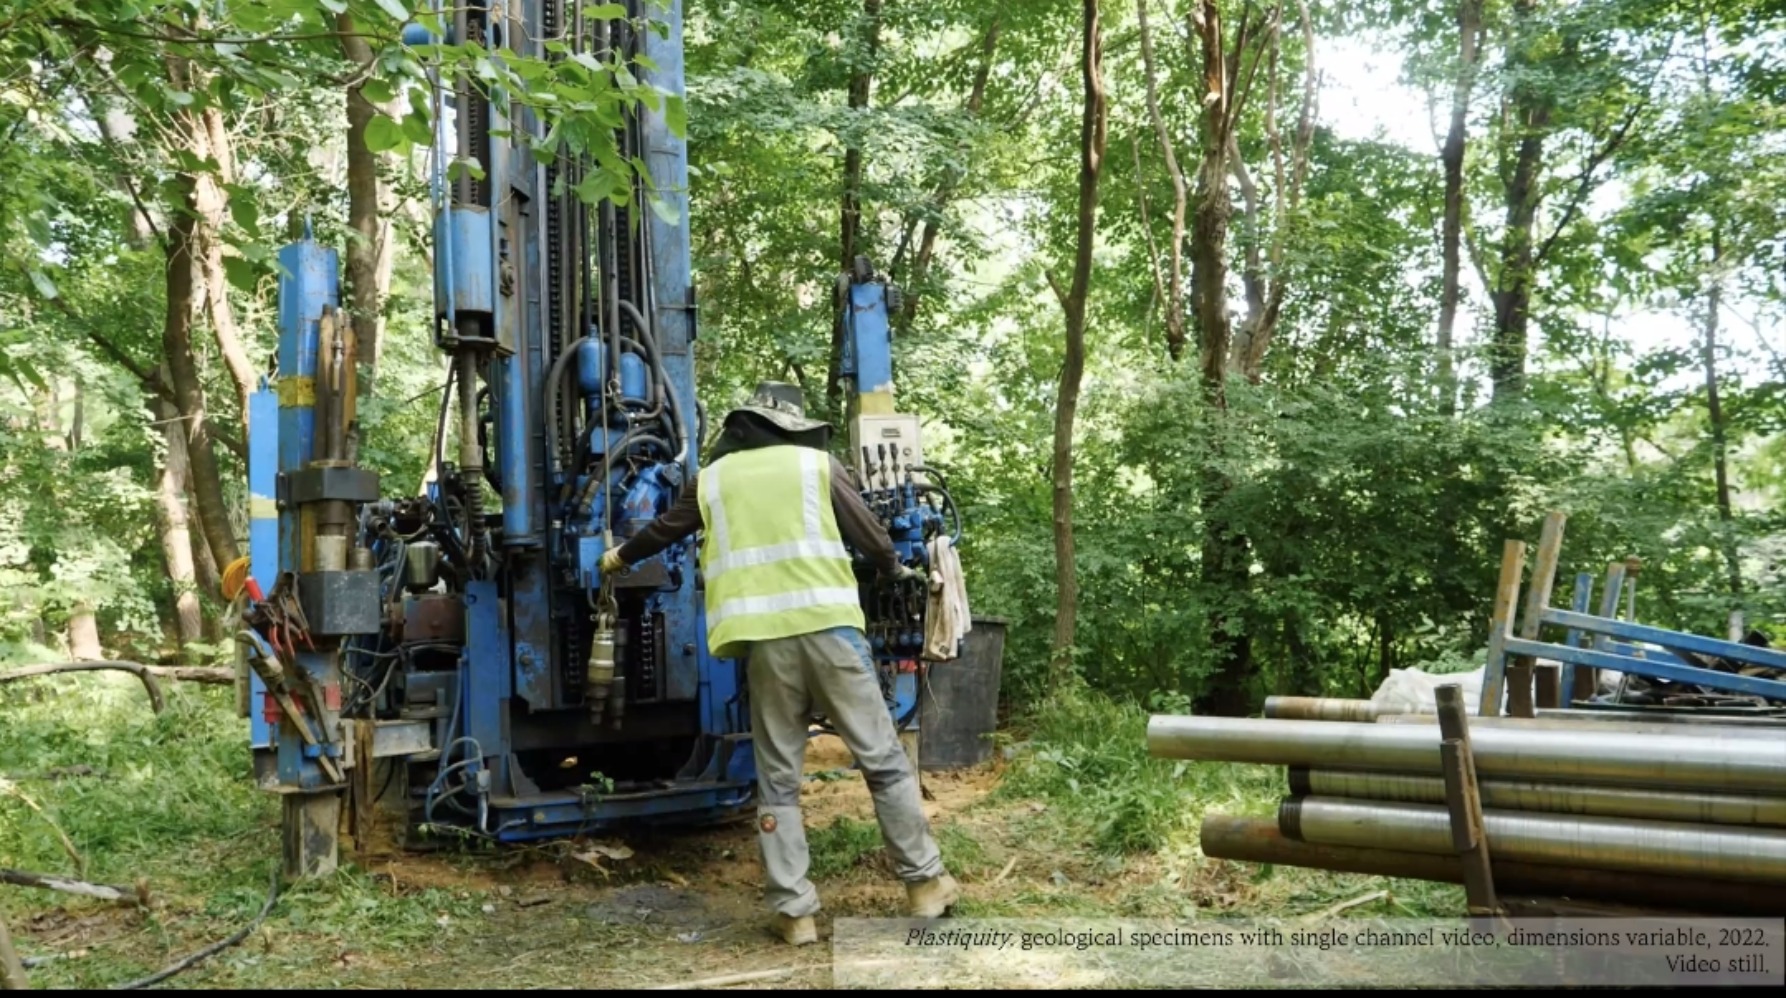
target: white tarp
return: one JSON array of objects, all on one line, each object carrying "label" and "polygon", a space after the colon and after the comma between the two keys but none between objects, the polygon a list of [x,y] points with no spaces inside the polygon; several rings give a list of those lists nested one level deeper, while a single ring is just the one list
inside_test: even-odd
[{"label": "white tarp", "polygon": [[[1371,698],[1381,713],[1395,712],[1436,714],[1436,689],[1440,686],[1454,683],[1462,686],[1465,704],[1473,713],[1480,701],[1485,669],[1481,667],[1469,672],[1434,674],[1414,668],[1393,670]],[[1620,674],[1602,670],[1598,675],[1600,693],[1609,693],[1617,690]],[[1541,658],[1539,664],[1560,665]]]}]

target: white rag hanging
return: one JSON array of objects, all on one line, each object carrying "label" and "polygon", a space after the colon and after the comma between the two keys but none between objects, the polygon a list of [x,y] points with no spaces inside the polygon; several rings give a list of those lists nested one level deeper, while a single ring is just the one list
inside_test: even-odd
[{"label": "white rag hanging", "polygon": [[949,537],[940,535],[928,544],[930,566],[924,658],[928,661],[950,661],[957,658],[962,640],[971,629],[971,620],[964,578],[958,556]]}]

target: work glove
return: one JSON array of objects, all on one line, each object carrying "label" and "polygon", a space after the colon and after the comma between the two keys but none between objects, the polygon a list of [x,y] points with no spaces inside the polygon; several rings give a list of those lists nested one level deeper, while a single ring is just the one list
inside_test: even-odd
[{"label": "work glove", "polygon": [[604,574],[616,574],[625,568],[625,563],[620,554],[618,546],[605,551],[601,558],[599,565],[600,571]]},{"label": "work glove", "polygon": [[901,564],[894,574],[895,581],[903,581],[915,579],[923,579],[924,577],[922,570]]}]

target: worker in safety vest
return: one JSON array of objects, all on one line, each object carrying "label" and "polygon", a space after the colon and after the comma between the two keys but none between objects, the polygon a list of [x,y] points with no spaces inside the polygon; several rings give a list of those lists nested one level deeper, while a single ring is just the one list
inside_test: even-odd
[{"label": "worker in safety vest", "polygon": [[626,543],[605,553],[599,566],[606,575],[653,556],[684,537],[704,529],[701,554],[709,646],[715,657],[747,660],[750,710],[758,778],[758,829],[770,904],[780,936],[795,946],[816,942],[817,891],[808,879],[809,856],[799,803],[806,743],[815,708],[830,719],[866,777],[883,837],[915,918],[940,918],[959,897],[959,886],[946,872],[921,806],[918,782],[885,705],[869,646],[846,539],[883,573],[905,579],[916,573],[900,563],[887,532],[866,506],[845,467],[825,450],[831,426],[805,417],[802,393],[794,386],[765,381],[746,405],[728,414],[721,439],[692,488],[684,489],[675,506]]}]

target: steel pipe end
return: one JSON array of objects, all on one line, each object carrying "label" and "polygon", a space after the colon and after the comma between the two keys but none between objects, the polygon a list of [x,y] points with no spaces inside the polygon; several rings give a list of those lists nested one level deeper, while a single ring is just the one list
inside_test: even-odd
[{"label": "steel pipe end", "polygon": [[1292,766],[1287,768],[1287,781],[1290,794],[1297,797],[1313,795],[1310,767],[1304,766]]},{"label": "steel pipe end", "polygon": [[1165,729],[1172,721],[1176,720],[1176,715],[1150,715],[1146,733],[1146,743],[1149,755],[1162,758],[1173,758],[1166,750]]},{"label": "steel pipe end", "polygon": [[1278,817],[1279,832],[1286,838],[1297,841],[1302,841],[1301,819],[1302,815],[1302,799],[1298,797],[1287,797],[1281,800]]}]

